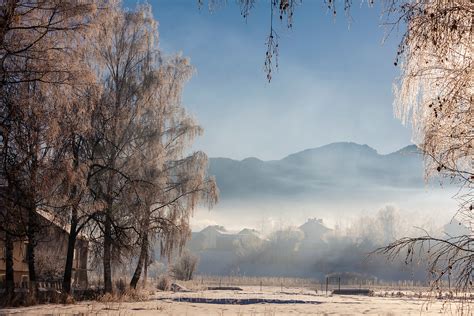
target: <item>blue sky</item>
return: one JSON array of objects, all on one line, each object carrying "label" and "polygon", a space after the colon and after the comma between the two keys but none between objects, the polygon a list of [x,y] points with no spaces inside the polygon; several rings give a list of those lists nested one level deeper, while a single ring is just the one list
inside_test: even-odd
[{"label": "blue sky", "polygon": [[[266,36],[269,30],[269,0],[261,0],[245,22],[233,0],[211,13],[205,7],[198,9],[197,0],[151,0],[155,17],[159,22],[160,46],[166,54],[182,52],[184,56],[189,56],[197,72],[186,87],[183,100],[186,107],[198,120],[205,129],[205,134],[197,140],[193,148],[205,151],[211,157],[226,157],[241,159],[251,156],[266,160],[279,159],[291,153],[337,141],[351,141],[370,145],[382,153],[388,153],[410,144],[410,130],[393,117],[392,102],[392,82],[400,72],[393,63],[400,35],[394,32],[382,46],[385,30],[381,25],[380,8],[370,8],[356,0],[351,11],[352,19],[351,25],[342,13],[334,19],[319,0],[306,0],[295,12],[294,26],[292,30],[286,29],[286,24],[278,21],[276,29],[280,37],[280,66],[271,83],[267,83],[263,69]],[[137,1],[125,1],[124,6],[133,7]]]}]

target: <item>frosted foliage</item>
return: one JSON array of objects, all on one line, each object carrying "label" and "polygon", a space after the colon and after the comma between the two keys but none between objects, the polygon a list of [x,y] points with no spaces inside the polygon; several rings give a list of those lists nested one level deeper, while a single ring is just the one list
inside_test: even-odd
[{"label": "frosted foliage", "polygon": [[[436,173],[447,176],[461,186],[456,196],[459,206],[456,218],[458,225],[466,230],[459,236],[446,235],[439,238],[425,231],[425,235],[411,238],[407,237],[395,241],[378,251],[391,259],[402,255],[407,263],[412,263],[419,254],[427,262],[432,288],[441,292],[446,275],[450,281],[450,290],[472,292],[472,233],[474,229],[473,194],[474,182],[474,115],[473,92],[474,88],[473,57],[473,22],[474,3],[470,0],[419,0],[403,2],[400,6],[389,7],[393,11],[400,12],[407,26],[407,30],[399,47],[398,57],[401,61],[401,77],[395,85],[395,100],[394,104],[396,115],[405,123],[411,122],[413,129],[413,140],[421,148],[426,160],[426,176],[429,177]],[[399,3],[393,0],[386,3],[394,5]],[[466,309],[462,303],[461,313]]]},{"label": "frosted foliage", "polygon": [[[112,220],[127,232],[126,242],[134,243],[133,239],[153,238],[156,234],[163,245],[162,252],[169,255],[173,249],[183,246],[189,235],[189,218],[199,202],[212,206],[217,198],[217,189],[214,180],[207,177],[207,156],[201,152],[185,155],[194,138],[202,133],[202,129],[183,107],[181,97],[184,86],[194,71],[187,58],[179,56],[163,57],[158,48],[158,35],[157,24],[152,15],[151,8],[145,5],[132,12],[123,12],[118,8],[110,12],[109,19],[100,28],[93,55],[97,60],[98,77],[103,81],[104,90],[93,119],[93,126],[98,132],[95,146],[93,191],[113,205],[108,207]],[[134,227],[137,232],[135,237],[133,231],[124,227]]]},{"label": "frosted foliage", "polygon": [[473,16],[474,4],[469,0],[430,1],[420,0],[404,4],[401,8],[407,23],[407,31],[400,46],[399,55],[401,59],[401,77],[395,85],[395,113],[405,124],[411,121],[413,128],[413,141],[421,147],[426,156],[426,172],[428,177],[435,171],[440,171],[472,182],[474,163],[473,159],[474,149],[474,109],[473,100],[474,78],[472,53],[473,49]]},{"label": "frosted foliage", "polygon": [[66,182],[65,177],[73,183],[78,175],[73,173],[67,161],[62,157],[64,145],[73,133],[87,130],[88,126],[86,118],[90,108],[88,103],[84,102],[79,103],[77,97],[85,92],[83,86],[94,82],[94,75],[85,64],[83,58],[87,42],[86,37],[95,29],[90,20],[100,20],[97,8],[98,1],[16,1],[2,3],[0,10],[0,57],[2,61],[0,111],[1,123],[0,127],[2,139],[0,146],[2,158],[2,171],[10,188],[29,198],[30,206],[41,206],[48,203],[56,204],[62,197],[52,195],[58,194],[61,185]]}]

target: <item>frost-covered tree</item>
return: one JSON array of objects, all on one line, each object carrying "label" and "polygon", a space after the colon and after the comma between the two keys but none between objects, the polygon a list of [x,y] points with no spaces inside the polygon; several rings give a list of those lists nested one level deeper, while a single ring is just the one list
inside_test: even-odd
[{"label": "frost-covered tree", "polygon": [[188,281],[193,279],[193,276],[198,264],[198,257],[194,255],[188,251],[185,251],[176,261],[170,268],[171,275],[178,280]]},{"label": "frost-covered tree", "polygon": [[88,176],[88,186],[93,198],[103,204],[95,219],[99,229],[95,237],[99,239],[103,268],[105,292],[112,292],[112,261],[120,259],[120,251],[130,244],[128,231],[132,228],[133,209],[130,209],[129,193],[141,180],[135,172],[140,150],[136,142],[143,141],[137,133],[136,127],[143,114],[142,84],[148,58],[147,53],[151,38],[152,19],[146,10],[124,13],[118,6],[108,12],[109,18],[98,29],[98,40],[92,48],[98,65],[98,74],[103,90],[93,113],[92,126],[94,132],[88,141],[90,150],[90,168]]},{"label": "frost-covered tree", "polygon": [[157,232],[163,244],[162,251],[167,253],[185,241],[189,233],[188,222],[193,210],[203,197],[209,197],[212,204],[215,200],[217,192],[214,181],[206,177],[207,158],[203,153],[195,153],[188,157],[184,156],[187,146],[202,130],[185,111],[181,103],[182,88],[193,70],[186,59],[181,57],[163,58],[157,48],[158,34],[150,6],[140,6],[134,11],[124,12],[118,6],[108,13],[108,19],[98,28],[98,39],[93,49],[98,66],[98,73],[103,90],[94,111],[92,122],[93,133],[89,140],[90,154],[90,169],[88,177],[88,184],[93,198],[101,203],[102,207],[95,218],[98,230],[93,237],[98,238],[103,267],[105,291],[112,292],[112,263],[120,260],[124,253],[134,253],[137,244],[140,250],[138,266],[131,285],[135,288],[148,255],[148,245]]},{"label": "frost-covered tree", "polygon": [[468,291],[472,290],[472,280],[474,216],[473,206],[474,198],[474,119],[473,82],[474,78],[473,65],[473,21],[474,3],[468,0],[442,1],[410,1],[399,7],[392,7],[390,11],[401,14],[408,28],[400,46],[399,53],[402,72],[399,80],[395,86],[395,105],[396,113],[403,121],[412,123],[414,134],[414,141],[418,144],[426,158],[426,173],[428,177],[438,173],[451,179],[461,187],[458,196],[460,202],[457,220],[469,229],[471,233],[460,236],[448,236],[444,238],[436,238],[428,234],[418,238],[405,238],[392,243],[382,251],[392,257],[406,252],[407,259],[413,260],[416,250],[425,247],[429,250],[420,254],[429,256],[430,264],[430,274],[436,286],[440,286],[443,279],[449,278],[456,289]]},{"label": "frost-covered tree", "polygon": [[[167,59],[156,60],[149,68],[148,81],[144,88],[150,95],[146,99],[147,110],[144,114],[146,119],[140,121],[139,129],[148,145],[141,151],[140,162],[135,173],[140,175],[144,181],[139,184],[140,190],[134,190],[132,194],[139,207],[137,216],[138,234],[138,242],[140,246],[140,253],[136,269],[130,283],[131,287],[136,287],[141,274],[142,268],[145,268],[145,280],[149,245],[157,236],[161,244],[161,254],[169,257],[175,248],[181,249],[189,235],[189,218],[199,202],[212,206],[217,201],[217,189],[214,180],[207,177],[207,156],[200,151],[187,156],[185,151],[194,138],[202,132],[201,127],[186,113],[181,102],[182,87],[193,71],[187,59],[178,56]],[[159,51],[154,52],[159,56]]]},{"label": "frost-covered tree", "polygon": [[[407,30],[400,45],[399,52],[402,73],[395,87],[395,114],[406,123],[412,122],[414,134],[414,140],[422,150],[426,158],[426,176],[439,172],[463,181],[472,186],[474,174],[474,117],[473,82],[474,78],[473,55],[473,16],[474,4],[468,0],[456,1],[419,1],[407,4],[399,9],[407,25]],[[471,205],[467,203],[463,208],[467,208]]]}]

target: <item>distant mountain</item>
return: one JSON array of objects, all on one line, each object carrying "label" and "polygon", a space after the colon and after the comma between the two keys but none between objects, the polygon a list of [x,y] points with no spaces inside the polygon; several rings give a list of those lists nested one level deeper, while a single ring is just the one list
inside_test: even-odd
[{"label": "distant mountain", "polygon": [[320,194],[333,190],[350,190],[351,192],[359,190],[382,189],[386,187],[401,188],[419,188],[424,186],[422,157],[416,146],[412,145],[386,155],[382,155],[367,145],[363,145],[347,142],[340,142],[302,151],[288,156],[280,160],[264,161],[254,158],[247,158],[240,161],[226,158],[210,158],[209,174],[215,176],[223,199],[238,197],[287,196],[293,196],[309,194]]}]

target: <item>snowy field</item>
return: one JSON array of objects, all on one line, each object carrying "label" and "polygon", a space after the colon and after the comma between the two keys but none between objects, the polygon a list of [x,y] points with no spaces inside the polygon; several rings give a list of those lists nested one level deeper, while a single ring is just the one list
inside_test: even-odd
[{"label": "snowy field", "polygon": [[93,301],[79,302],[73,305],[50,304],[19,308],[3,309],[0,313],[2,315],[189,315],[193,316],[200,315],[332,315],[435,315],[456,314],[456,304],[447,304],[442,300],[420,298],[410,295],[402,297],[384,297],[382,292],[376,292],[374,297],[327,295],[304,289],[294,288],[267,287],[249,286],[242,287],[243,291],[221,290],[212,291],[204,290],[185,292],[157,292],[149,296],[146,300],[138,302],[113,302],[101,303]]}]

